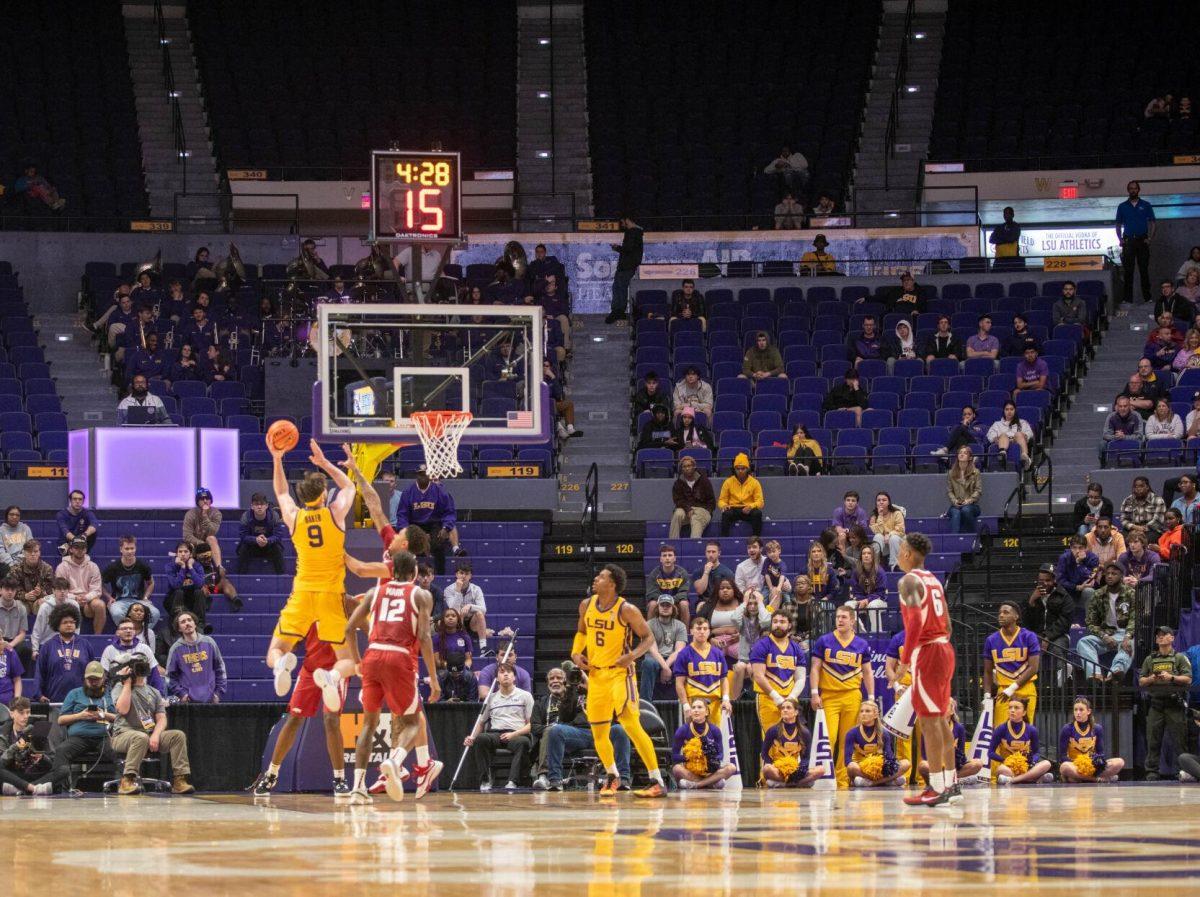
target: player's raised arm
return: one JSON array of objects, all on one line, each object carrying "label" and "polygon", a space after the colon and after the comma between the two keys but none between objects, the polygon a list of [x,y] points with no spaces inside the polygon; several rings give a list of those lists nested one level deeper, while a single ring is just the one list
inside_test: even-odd
[{"label": "player's raised arm", "polygon": [[382,562],[364,562],[346,553],[344,559],[347,569],[357,577],[369,579],[391,579],[393,572],[391,566]]},{"label": "player's raised arm", "polygon": [[347,474],[336,465],[329,461],[315,439],[310,439],[310,462],[329,476],[340,490],[352,489],[353,484]]},{"label": "player's raised arm", "polygon": [[628,668],[650,650],[651,645],[655,643],[653,634],[640,610],[630,602],[626,601],[622,605],[620,611],[621,618],[639,638],[639,642],[628,652],[617,658],[614,665]]},{"label": "player's raised arm", "polygon": [[587,658],[585,653],[587,628],[586,627],[586,612],[590,599],[585,599],[580,603],[577,631],[573,641],[572,650],[572,659],[576,666],[585,671],[589,669]]},{"label": "player's raised arm", "polygon": [[289,486],[282,463],[284,451],[268,446],[273,462],[273,487],[278,505],[280,509],[282,522],[287,526],[290,532],[294,527],[295,517],[298,509],[291,495]]},{"label": "player's raised arm", "polygon": [[380,496],[371,483],[367,481],[354,460],[351,447],[347,444],[343,444],[342,448],[346,455],[346,460],[340,463],[346,470],[358,492],[362,497],[375,528],[382,536],[384,528],[391,522],[385,517]]}]

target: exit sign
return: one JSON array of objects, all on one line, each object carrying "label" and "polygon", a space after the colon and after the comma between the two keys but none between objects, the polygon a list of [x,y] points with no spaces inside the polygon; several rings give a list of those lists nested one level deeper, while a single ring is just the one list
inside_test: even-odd
[{"label": "exit sign", "polygon": [[1073,182],[1060,183],[1058,194],[1060,199],[1068,199],[1073,200],[1078,198],[1078,185]]}]

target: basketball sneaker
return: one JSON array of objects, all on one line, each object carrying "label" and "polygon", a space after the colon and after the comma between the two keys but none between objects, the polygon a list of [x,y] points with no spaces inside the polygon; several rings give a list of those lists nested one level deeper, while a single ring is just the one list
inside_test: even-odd
[{"label": "basketball sneaker", "polygon": [[333,794],[335,801],[348,799],[351,793],[351,789],[349,784],[343,776],[343,778],[334,778]]},{"label": "basketball sneaker", "polygon": [[949,797],[948,802],[951,804],[956,804],[961,803],[964,799],[964,795],[961,786],[957,781],[948,789]]},{"label": "basketball sneaker", "polygon": [[618,793],[620,786],[620,780],[618,775],[607,774],[604,783],[598,792],[600,797],[613,797]]},{"label": "basketball sneaker", "polygon": [[[380,775],[376,780],[368,789],[368,793],[373,794],[381,794],[386,793],[387,776]],[[408,780],[409,774],[407,768],[400,766],[400,776],[402,781]]]},{"label": "basketball sneaker", "polygon": [[341,675],[335,670],[317,669],[313,674],[313,681],[321,690],[325,709],[332,713],[340,712],[342,705],[342,696],[340,687],[342,680]]},{"label": "basketball sneaker", "polygon": [[393,759],[389,756],[379,764],[379,771],[385,782],[385,790],[388,797],[394,801],[401,802],[404,796],[403,780]]},{"label": "basketball sneaker", "polygon": [[657,781],[652,781],[650,785],[643,789],[633,791],[634,796],[638,798],[651,799],[665,798],[667,794],[666,788]]},{"label": "basketball sneaker", "polygon": [[938,794],[931,787],[927,787],[922,791],[915,794],[909,794],[903,797],[903,801],[906,805],[913,806],[922,806]]},{"label": "basketball sneaker", "polygon": [[263,772],[258,777],[252,785],[251,790],[255,796],[265,796],[270,795],[277,784],[277,775]]},{"label": "basketball sneaker", "polygon": [[418,767],[413,770],[417,777],[416,784],[415,799],[419,800],[427,794],[430,788],[434,784],[443,768],[444,764],[438,760],[431,760],[426,767]]},{"label": "basketball sneaker", "polygon": [[288,652],[280,657],[277,661],[274,668],[274,685],[277,696],[284,697],[288,695],[292,686],[291,674],[297,663],[297,659],[294,653]]},{"label": "basketball sneaker", "polygon": [[350,805],[369,805],[373,803],[373,799],[366,790],[361,788],[350,791],[349,800]]}]

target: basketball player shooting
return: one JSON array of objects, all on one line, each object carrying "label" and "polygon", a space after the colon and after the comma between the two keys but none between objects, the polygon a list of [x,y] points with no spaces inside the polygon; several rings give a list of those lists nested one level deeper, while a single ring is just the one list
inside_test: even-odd
[{"label": "basketball player shooting", "polygon": [[432,594],[415,585],[417,559],[408,551],[397,551],[390,564],[361,562],[347,554],[345,564],[355,576],[383,578],[372,599],[360,603],[347,623],[345,635],[352,656],[358,660],[357,629],[369,629],[369,646],[361,663],[363,723],[357,744],[354,782],[350,803],[371,803],[365,781],[372,746],[384,699],[398,724],[392,727],[392,753],[380,763],[380,773],[386,777],[386,792],[395,802],[403,799],[403,763],[410,746],[415,748],[416,799],[422,798],[441,771],[442,763],[429,758],[428,738],[418,688],[417,650],[430,673],[430,703],[441,698],[431,637]]},{"label": "basketball player shooting", "polygon": [[[586,712],[597,754],[607,774],[599,796],[615,796],[621,785],[611,738],[611,727],[614,716],[623,727],[646,767],[652,781],[649,787],[633,793],[639,798],[665,798],[666,791],[652,741],[641,725],[637,684],[634,671],[637,662],[653,645],[654,637],[639,609],[620,595],[626,581],[625,570],[614,564],[606,564],[594,578],[592,595],[580,604],[578,627],[572,650],[572,658],[576,665],[589,673]],[[639,638],[638,644],[633,646],[633,635]]]},{"label": "basketball player shooting", "polygon": [[[284,449],[268,444],[273,460],[273,484],[282,520],[288,528],[297,556],[297,567],[291,594],[279,617],[266,656],[266,663],[273,671],[276,694],[283,698],[291,689],[291,674],[298,662],[292,648],[315,625],[318,639],[333,646],[337,660],[332,670],[317,669],[312,676],[321,689],[325,708],[331,712],[340,711],[342,700],[340,684],[354,673],[354,664],[345,636],[347,618],[343,602],[345,574],[344,560],[345,522],[355,497],[353,485],[345,473],[327,459],[316,441],[310,440],[310,462],[320,470],[310,472],[296,485],[296,494],[305,507],[300,508],[292,498],[282,464]],[[331,504],[326,506],[327,474],[338,490]]]},{"label": "basketball player shooting", "polygon": [[950,641],[951,627],[944,588],[938,578],[922,566],[932,547],[928,538],[918,533],[908,533],[901,543],[898,564],[905,573],[898,585],[905,628],[905,642],[902,654],[909,661],[900,665],[897,678],[901,678],[911,664],[913,707],[919,721],[929,770],[929,786],[921,794],[904,797],[907,805],[936,807],[962,801],[962,792],[957,782],[954,752],[955,745],[951,724],[951,682],[955,667],[955,653]]}]

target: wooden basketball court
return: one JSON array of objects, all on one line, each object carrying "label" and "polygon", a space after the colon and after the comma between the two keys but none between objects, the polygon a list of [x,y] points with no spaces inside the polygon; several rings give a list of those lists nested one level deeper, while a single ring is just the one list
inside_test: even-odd
[{"label": "wooden basketball court", "polygon": [[330,796],[290,795],[256,799],[246,796],[1,799],[10,891],[17,895],[182,893],[280,895],[314,897],[400,893],[417,897],[587,895],[774,894],[868,897],[1006,887],[1022,894],[1061,893],[1082,887],[1094,895],[1194,894],[1200,891],[1200,785],[1059,786],[971,790],[959,808],[936,810],[902,807],[899,791],[684,793],[651,803],[626,795],[602,801],[591,794],[433,794],[421,802],[395,804],[380,796],[371,807],[336,806]]}]

